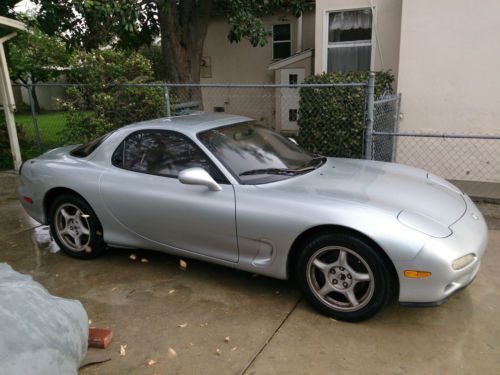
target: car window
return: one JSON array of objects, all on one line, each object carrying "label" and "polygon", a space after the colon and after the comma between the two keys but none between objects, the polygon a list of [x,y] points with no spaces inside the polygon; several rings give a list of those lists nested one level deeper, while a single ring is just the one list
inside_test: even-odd
[{"label": "car window", "polygon": [[200,167],[204,169],[219,183],[226,183],[227,181],[220,171],[216,168],[206,155],[195,145],[189,140],[180,134],[168,131],[145,131],[135,133],[126,138],[116,150],[112,157],[112,161],[114,165],[133,171],[158,175],[169,177],[178,177],[179,172],[187,168]]},{"label": "car window", "polygon": [[101,145],[105,139],[106,139],[113,133],[108,133],[92,141],[85,144],[80,145],[71,151],[70,154],[71,155],[75,157],[87,157]]}]

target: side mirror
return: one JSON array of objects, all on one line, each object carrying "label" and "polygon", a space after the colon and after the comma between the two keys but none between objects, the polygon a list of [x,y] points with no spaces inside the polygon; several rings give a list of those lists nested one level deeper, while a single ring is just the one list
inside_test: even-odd
[{"label": "side mirror", "polygon": [[295,144],[298,145],[298,142],[292,137],[288,137],[289,140]]},{"label": "side mirror", "polygon": [[202,168],[196,167],[194,168],[190,168],[182,170],[179,174],[178,178],[181,183],[191,185],[202,185],[208,187],[209,190],[214,191],[218,191],[222,190],[219,184],[211,177],[207,171]]}]

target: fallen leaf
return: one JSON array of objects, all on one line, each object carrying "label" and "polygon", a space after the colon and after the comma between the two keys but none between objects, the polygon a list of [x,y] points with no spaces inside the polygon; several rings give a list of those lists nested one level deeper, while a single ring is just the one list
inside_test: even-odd
[{"label": "fallen leaf", "polygon": [[132,254],[128,257],[132,260],[136,260],[137,258],[138,257],[134,254]]},{"label": "fallen leaf", "polygon": [[219,356],[221,355],[221,351],[218,347],[216,350],[216,355]]},{"label": "fallen leaf", "polygon": [[90,325],[92,324],[92,320],[90,318],[88,321],[89,326]]},{"label": "fallen leaf", "polygon": [[168,293],[169,294],[173,294],[175,291],[175,289],[171,289]]},{"label": "fallen leaf", "polygon": [[176,352],[173,348],[169,347],[168,350],[168,357],[171,359],[173,359],[177,357],[177,353]]},{"label": "fallen leaf", "polygon": [[234,351],[238,348],[236,347],[234,347],[230,350],[233,351]]},{"label": "fallen leaf", "polygon": [[179,328],[183,328],[187,327],[188,323],[186,322],[182,324],[179,324],[178,326]]},{"label": "fallen leaf", "polygon": [[114,291],[118,288],[116,286],[112,288],[111,291]]},{"label": "fallen leaf", "polygon": [[85,245],[84,248],[85,252],[89,253],[92,252],[92,248],[88,245]]},{"label": "fallen leaf", "polygon": [[124,345],[120,345],[120,354],[121,356],[125,356],[126,354],[126,349],[127,345],[126,344]]},{"label": "fallen leaf", "polygon": [[145,258],[141,258],[141,262],[144,263],[148,263],[149,262],[148,259]]},{"label": "fallen leaf", "polygon": [[148,362],[148,366],[151,366],[156,364],[158,362],[152,359],[151,358]]},{"label": "fallen leaf", "polygon": [[224,340],[227,344],[230,340],[230,337],[228,336],[226,336]]},{"label": "fallen leaf", "polygon": [[179,268],[183,271],[185,271],[187,267],[187,263],[184,260],[180,259],[179,262]]},{"label": "fallen leaf", "polygon": [[335,322],[337,322],[337,320],[333,318],[331,318],[329,319]]},{"label": "fallen leaf", "polygon": [[202,323],[201,322],[200,327],[205,327],[209,324],[205,322],[206,323]]}]

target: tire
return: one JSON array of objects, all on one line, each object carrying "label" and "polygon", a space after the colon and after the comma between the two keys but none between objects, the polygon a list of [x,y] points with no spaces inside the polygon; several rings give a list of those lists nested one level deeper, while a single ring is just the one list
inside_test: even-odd
[{"label": "tire", "polygon": [[335,233],[321,235],[310,241],[299,255],[295,265],[295,274],[300,287],[310,304],[320,312],[335,319],[352,322],[358,322],[371,318],[388,302],[394,289],[390,269],[381,255],[379,250],[374,248],[367,242],[350,234]]},{"label": "tire", "polygon": [[103,239],[103,232],[102,227],[95,213],[86,201],[82,198],[76,195],[70,194],[65,194],[56,198],[52,204],[49,210],[50,229],[53,237],[60,248],[64,253],[72,257],[80,259],[92,259],[97,257],[106,251],[106,245]]}]

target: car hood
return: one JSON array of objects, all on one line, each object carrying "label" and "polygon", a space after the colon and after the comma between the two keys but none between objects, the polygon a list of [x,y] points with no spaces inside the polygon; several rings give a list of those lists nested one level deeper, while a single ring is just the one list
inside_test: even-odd
[{"label": "car hood", "polygon": [[301,197],[307,196],[321,199],[332,199],[355,202],[390,211],[402,221],[408,220],[411,222],[423,219],[436,222],[448,227],[461,218],[466,210],[466,203],[459,189],[445,180],[419,169],[398,164],[364,160],[333,158],[328,158],[326,163],[315,171],[274,183],[258,186],[264,189],[278,189],[284,192],[295,192],[300,193]]}]

